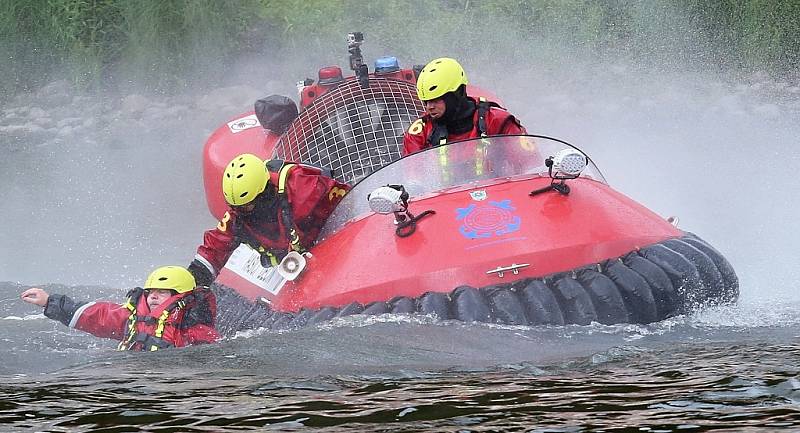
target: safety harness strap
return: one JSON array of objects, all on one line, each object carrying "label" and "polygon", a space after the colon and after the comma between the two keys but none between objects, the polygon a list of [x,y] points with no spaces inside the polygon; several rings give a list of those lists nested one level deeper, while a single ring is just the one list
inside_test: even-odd
[{"label": "safety harness strap", "polygon": [[[126,301],[122,306],[131,311],[127,321],[126,331],[126,335],[118,346],[118,350],[129,350],[134,347],[136,343],[142,343],[142,350],[149,351],[154,351],[160,348],[173,347],[173,345],[162,339],[163,335],[169,316],[174,312],[183,309],[191,302],[195,300],[195,293],[190,293],[174,301],[167,305],[157,319],[151,316],[146,316],[137,314],[137,306],[141,298],[144,294],[145,290],[137,287],[130,292]],[[147,324],[157,324],[153,335],[137,331],[136,326],[137,322],[143,322]]]},{"label": "safety harness strap", "polygon": [[289,242],[289,246],[294,251],[301,253],[306,252],[300,243],[300,239],[294,222],[294,218],[291,209],[285,190],[289,172],[296,167],[296,164],[284,164],[279,173],[278,190],[278,196],[280,201],[281,211],[281,216],[286,232],[286,236]]},{"label": "safety harness strap", "polygon": [[[275,159],[266,162],[267,169],[271,172],[278,174],[278,181],[276,187],[278,204],[280,211],[280,217],[285,231],[285,235],[291,250],[301,253],[306,252],[301,244],[299,234],[296,227],[288,198],[286,189],[290,172],[299,164],[285,163],[283,160]],[[247,235],[243,229],[243,223],[241,219],[237,218],[235,224],[236,240],[240,243],[244,242],[252,247],[268,260],[270,266],[277,266],[285,255],[287,250],[279,248],[267,248],[256,239]],[[330,171],[315,167],[320,169],[325,174],[330,172]]]},{"label": "safety harness strap", "polygon": [[144,351],[155,351],[159,349],[174,347],[174,345],[158,337],[144,333],[137,333],[134,339],[133,343],[141,343]]},{"label": "safety harness strap", "polygon": [[[477,125],[476,125],[478,136],[483,137],[488,136],[487,131],[487,114],[492,107],[503,108],[498,104],[488,100],[484,97],[479,97],[477,106],[478,114]],[[447,138],[449,133],[445,125],[435,123],[428,140],[429,144],[434,147],[443,145],[447,143]]]},{"label": "safety harness strap", "polygon": [[434,126],[428,138],[428,142],[431,147],[441,146],[447,143],[447,139],[449,132],[446,125],[437,123],[434,122]]},{"label": "safety harness strap", "polygon": [[479,97],[478,108],[478,118],[477,131],[480,137],[487,137],[487,125],[486,120],[487,114],[492,107],[499,108],[503,108],[498,104],[488,100],[484,97]]},{"label": "safety harness strap", "polygon": [[130,314],[126,322],[125,332],[125,336],[117,347],[118,350],[129,350],[134,343],[133,339],[135,338],[136,330],[136,306],[144,292],[144,288],[136,287],[129,292],[123,307],[129,310]]}]

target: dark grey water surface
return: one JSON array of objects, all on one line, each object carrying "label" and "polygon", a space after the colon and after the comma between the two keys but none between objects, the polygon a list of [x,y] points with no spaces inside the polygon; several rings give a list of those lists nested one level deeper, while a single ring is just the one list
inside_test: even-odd
[{"label": "dark grey water surface", "polygon": [[[4,431],[225,431],[261,430],[300,431],[315,428],[331,431],[673,431],[800,429],[800,303],[755,303],[712,309],[646,326],[505,327],[437,321],[429,317],[385,316],[367,318],[355,316],[316,328],[282,332],[252,332],[215,345],[152,353],[115,353],[113,343],[72,331],[42,316],[36,309],[9,301],[21,287],[0,283],[0,336],[5,347],[0,373],[0,428]],[[102,288],[60,287],[61,291],[96,298],[109,292]]]}]

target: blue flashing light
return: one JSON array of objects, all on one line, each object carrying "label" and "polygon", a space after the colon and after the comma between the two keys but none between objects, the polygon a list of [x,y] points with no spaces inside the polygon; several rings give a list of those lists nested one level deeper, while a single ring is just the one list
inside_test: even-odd
[{"label": "blue flashing light", "polygon": [[398,71],[400,70],[399,63],[396,57],[392,56],[385,56],[378,58],[375,62],[375,73],[388,73]]}]

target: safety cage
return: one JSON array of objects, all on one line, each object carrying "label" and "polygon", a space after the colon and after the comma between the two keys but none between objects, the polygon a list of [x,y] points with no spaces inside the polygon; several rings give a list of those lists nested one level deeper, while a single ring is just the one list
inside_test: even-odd
[{"label": "safety cage", "polygon": [[332,169],[335,179],[352,185],[381,167],[400,157],[402,146],[403,134],[407,128],[423,111],[422,103],[417,98],[415,85],[405,81],[380,77],[370,77],[368,88],[363,88],[358,80],[348,80],[321,96],[298,116],[283,135],[273,151],[274,157],[286,160],[299,161]]}]

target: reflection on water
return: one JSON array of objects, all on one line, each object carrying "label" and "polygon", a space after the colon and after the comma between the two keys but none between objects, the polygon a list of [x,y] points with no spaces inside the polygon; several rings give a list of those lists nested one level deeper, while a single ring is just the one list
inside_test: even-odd
[{"label": "reflection on water", "polygon": [[[290,431],[329,426],[337,431],[536,431],[700,431],[718,429],[800,428],[800,377],[795,361],[800,355],[798,344],[773,345],[750,342],[734,344],[685,344],[669,348],[622,347],[575,360],[539,367],[524,363],[470,371],[419,372],[397,371],[393,373],[333,375],[304,379],[271,377],[268,364],[256,370],[182,369],[161,359],[148,368],[146,363],[124,359],[35,378],[16,376],[0,386],[0,421],[5,430],[96,431],[129,431],[141,428],[151,431],[236,431],[265,428]],[[131,362],[142,370],[136,374],[126,362]]]}]

